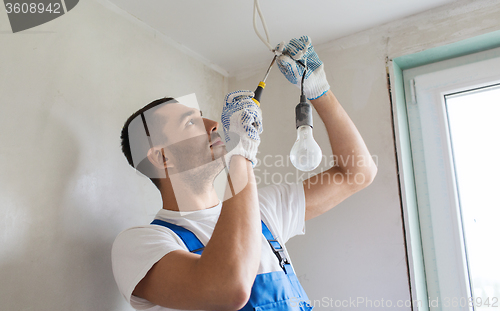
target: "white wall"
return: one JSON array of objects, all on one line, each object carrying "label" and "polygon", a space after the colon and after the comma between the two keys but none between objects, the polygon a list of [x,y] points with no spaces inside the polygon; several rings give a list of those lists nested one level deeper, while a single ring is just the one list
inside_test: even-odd
[{"label": "white wall", "polygon": [[131,113],[153,100],[165,96],[181,96],[196,92],[204,114],[215,120],[220,116],[221,105],[227,88],[227,78],[173,47],[157,32],[125,16],[104,1],[83,0],[67,15],[23,33],[12,34],[5,10],[0,10],[0,282],[0,310],[132,310],[118,292],[112,275],[110,257],[111,244],[118,233],[128,227],[149,222],[161,206],[158,192],[148,180],[137,175],[121,153],[119,137],[122,125]]},{"label": "white wall", "polygon": [[[372,154],[378,159],[378,174],[372,185],[349,198],[327,213],[306,223],[306,235],[294,238],[287,245],[299,277],[311,300],[320,300],[324,309],[335,309],[335,301],[362,298],[380,302],[390,300],[395,306],[397,301],[410,299],[403,231],[403,225],[398,186],[390,100],[387,83],[386,60],[454,42],[492,31],[500,29],[500,7],[497,0],[489,1],[463,1],[381,26],[316,47],[320,58],[324,61],[328,79],[337,97],[358,128]],[[266,89],[261,100],[264,120],[264,132],[260,149],[260,159],[268,154],[268,164],[287,156],[295,139],[294,118],[294,107],[298,102],[300,90],[289,84],[275,66],[268,79]],[[262,185],[277,182],[288,173],[296,179],[307,178],[290,165],[285,167],[266,167],[262,162],[257,173]],[[266,71],[263,67],[261,73],[247,77],[243,73],[238,77],[230,79],[229,89],[253,89]],[[314,134],[325,154],[331,154],[325,129],[316,114]],[[370,308],[362,303],[355,309],[350,303],[345,310],[380,310],[381,306]],[[409,308],[394,308],[394,310],[409,310]]]}]

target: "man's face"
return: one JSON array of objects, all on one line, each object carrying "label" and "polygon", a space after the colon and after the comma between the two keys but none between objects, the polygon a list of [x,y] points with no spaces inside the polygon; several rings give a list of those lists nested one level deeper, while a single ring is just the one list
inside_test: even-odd
[{"label": "man's face", "polygon": [[217,131],[219,126],[218,122],[203,118],[199,110],[177,103],[170,103],[161,107],[154,112],[156,120],[162,120],[158,129],[165,138],[166,136],[165,153],[173,166],[173,172],[181,172],[205,165],[219,158],[226,153],[225,147]]}]

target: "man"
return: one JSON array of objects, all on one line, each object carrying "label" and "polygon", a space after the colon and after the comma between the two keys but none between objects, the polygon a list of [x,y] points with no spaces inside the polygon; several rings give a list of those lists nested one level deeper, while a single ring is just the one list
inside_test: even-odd
[{"label": "man", "polygon": [[[367,165],[355,166],[359,162],[344,161],[300,184],[274,185],[257,190],[253,169],[262,130],[262,119],[260,110],[252,100],[252,92],[241,91],[228,94],[222,115],[226,145],[223,145],[218,134],[219,126],[217,122],[203,118],[198,110],[171,99],[158,100],[141,109],[129,118],[122,132],[122,146],[129,163],[151,179],[160,191],[164,205],[152,224],[128,229],[122,232],[115,241],[112,252],[113,270],[120,291],[135,309],[163,310],[310,310],[307,296],[299,283],[291,266],[284,244],[291,237],[304,233],[305,221],[324,213],[348,197],[371,183],[376,174],[376,168],[358,131],[331,91],[322,65],[307,36],[278,45],[277,52],[281,54],[277,60],[280,70],[290,82],[299,86],[304,68],[297,61],[307,64],[308,69],[304,85],[305,94],[320,116],[328,132],[333,153],[341,158],[353,157],[365,159]],[[218,199],[213,184],[214,179],[225,167],[229,167],[228,184],[223,202]],[[138,152],[129,143],[142,135],[149,143]],[[364,177],[353,181],[355,175]]]}]

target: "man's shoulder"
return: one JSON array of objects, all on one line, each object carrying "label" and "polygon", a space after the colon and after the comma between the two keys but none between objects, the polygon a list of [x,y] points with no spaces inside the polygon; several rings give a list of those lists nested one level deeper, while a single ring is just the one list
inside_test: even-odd
[{"label": "man's shoulder", "polygon": [[147,224],[144,225],[134,226],[126,229],[120,232],[115,239],[113,243],[113,248],[131,246],[136,244],[140,244],[153,241],[157,239],[161,239],[174,237],[173,233],[169,229],[162,226]]}]

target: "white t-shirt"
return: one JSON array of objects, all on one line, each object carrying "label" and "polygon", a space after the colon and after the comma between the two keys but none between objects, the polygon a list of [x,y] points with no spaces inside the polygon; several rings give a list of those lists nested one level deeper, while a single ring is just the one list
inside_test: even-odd
[{"label": "white t-shirt", "polygon": [[[152,225],[144,225],[127,229],[121,232],[115,240],[112,249],[112,260],[113,272],[118,288],[127,301],[137,310],[161,311],[174,310],[155,305],[144,299],[131,295],[139,281],[143,279],[152,266],[168,253],[175,250],[188,250],[182,240],[172,231],[164,226]],[[305,234],[305,199],[303,185],[299,184],[284,184],[268,186],[258,190],[261,217],[269,229],[285,250],[287,258],[289,257],[284,244],[293,236]],[[163,209],[159,211],[155,218],[169,222],[186,228],[194,233],[205,246],[209,241],[221,211],[222,203],[217,206],[203,210],[182,213]],[[278,260],[264,236],[262,234],[262,253],[258,274],[272,272],[281,270]]]}]

